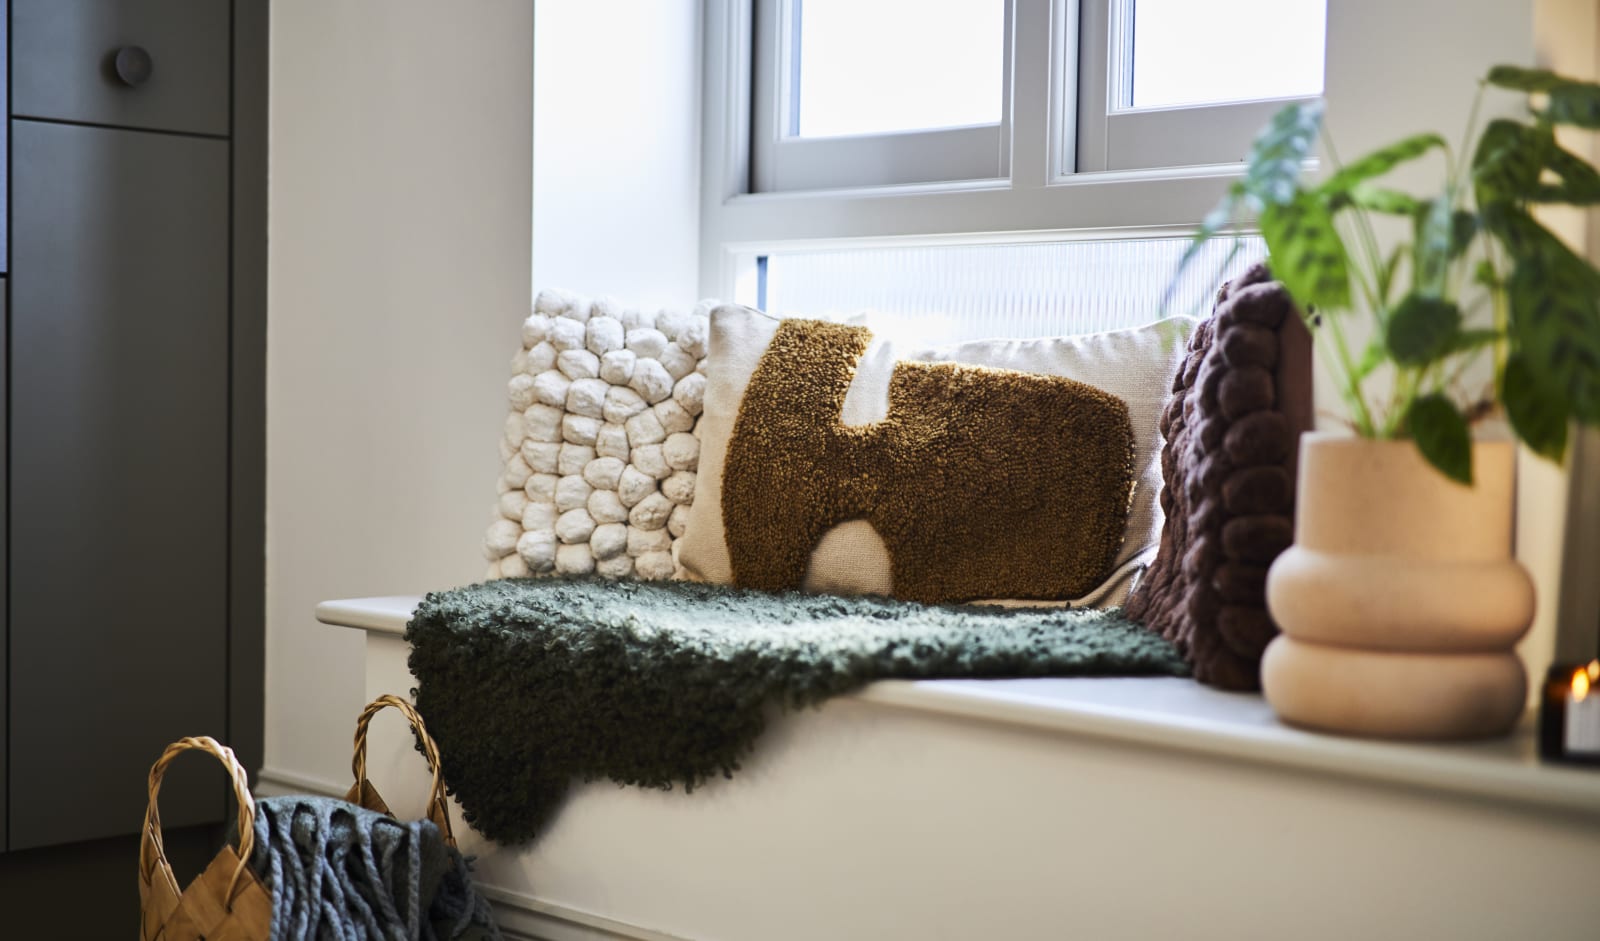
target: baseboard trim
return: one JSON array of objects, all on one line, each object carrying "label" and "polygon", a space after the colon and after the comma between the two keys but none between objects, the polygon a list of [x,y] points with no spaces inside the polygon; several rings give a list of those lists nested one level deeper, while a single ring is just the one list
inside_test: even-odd
[{"label": "baseboard trim", "polygon": [[501,887],[480,884],[480,890],[493,906],[497,922],[509,938],[525,938],[529,941],[688,941],[681,936],[643,928],[580,910],[544,902],[522,893],[508,890]]},{"label": "baseboard trim", "polygon": [[348,793],[350,785],[332,782],[321,778],[271,766],[263,766],[257,773],[255,790],[259,796],[283,796],[293,794],[309,794],[342,798]]},{"label": "baseboard trim", "polygon": [[[526,893],[479,882],[479,889],[493,906],[497,923],[511,941],[688,941],[682,937],[642,928],[592,913],[542,901]],[[257,773],[257,796],[281,796],[293,794],[311,794],[343,798],[349,786],[289,770],[264,765]]]},{"label": "baseboard trim", "polygon": [[585,911],[542,901],[530,895],[499,886],[479,884],[480,891],[493,905],[501,929],[539,941],[689,941],[681,936],[644,928]]}]

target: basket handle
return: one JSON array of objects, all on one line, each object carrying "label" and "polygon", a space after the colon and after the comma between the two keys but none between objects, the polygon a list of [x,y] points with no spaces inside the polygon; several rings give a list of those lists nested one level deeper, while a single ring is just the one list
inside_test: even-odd
[{"label": "basket handle", "polygon": [[423,719],[412,704],[392,694],[381,695],[364,708],[358,719],[355,732],[352,768],[355,782],[345,800],[384,813],[391,812],[368,780],[366,760],[368,726],[375,715],[386,708],[395,708],[407,719],[422,749],[433,778],[426,815],[439,829],[447,845],[456,846],[450,821],[438,746],[426,729]]},{"label": "basket handle", "polygon": [[255,805],[249,790],[248,774],[231,749],[206,736],[184,738],[169,745],[150,770],[148,780],[148,801],[142,832],[140,851],[140,880],[147,889],[158,874],[171,889],[174,899],[180,894],[176,879],[165,855],[158,805],[159,790],[168,767],[183,752],[193,750],[202,751],[217,758],[229,772],[238,806],[237,824],[239,833],[238,864],[229,883],[226,899],[230,912],[240,879],[253,852]]}]

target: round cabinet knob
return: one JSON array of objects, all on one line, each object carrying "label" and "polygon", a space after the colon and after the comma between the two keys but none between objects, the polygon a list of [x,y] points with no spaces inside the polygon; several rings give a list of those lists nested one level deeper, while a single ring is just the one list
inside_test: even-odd
[{"label": "round cabinet knob", "polygon": [[118,79],[129,87],[137,87],[147,81],[153,73],[153,61],[148,51],[141,46],[131,45],[117,50],[113,58],[113,68]]}]

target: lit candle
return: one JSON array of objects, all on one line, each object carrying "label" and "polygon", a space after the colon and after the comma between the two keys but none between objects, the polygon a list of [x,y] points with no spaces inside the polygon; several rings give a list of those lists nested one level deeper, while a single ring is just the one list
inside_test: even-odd
[{"label": "lit candle", "polygon": [[1600,658],[1585,665],[1552,667],[1547,677],[1542,706],[1540,741],[1541,755],[1547,760],[1600,764]]},{"label": "lit candle", "polygon": [[1590,695],[1592,686],[1589,670],[1593,669],[1600,673],[1600,663],[1593,663],[1587,668],[1581,668],[1574,671],[1570,681],[1570,695],[1566,706],[1565,727],[1565,747],[1568,752],[1600,754],[1600,690],[1594,690],[1598,695]]}]

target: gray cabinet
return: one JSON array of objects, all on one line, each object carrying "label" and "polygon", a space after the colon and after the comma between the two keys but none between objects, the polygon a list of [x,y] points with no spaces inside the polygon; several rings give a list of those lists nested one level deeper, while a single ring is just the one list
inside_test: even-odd
[{"label": "gray cabinet", "polygon": [[[3,811],[8,807],[9,751],[7,722],[0,722],[0,851],[8,845],[8,815]],[[6,304],[6,279],[0,277],[0,416],[6,415],[9,384],[7,373],[8,360],[6,338],[9,334]],[[8,644],[0,642],[0,700],[8,704]],[[0,537],[0,602],[8,597],[7,585],[8,567],[6,540]],[[0,434],[0,495],[6,491],[8,467],[7,452],[7,436]],[[7,606],[0,603],[0,641],[8,638]],[[0,533],[5,533],[8,523],[8,508],[5,500],[0,499]]]},{"label": "gray cabinet", "polygon": [[[264,546],[265,179],[266,1],[255,0],[10,0],[9,244],[0,357],[0,529],[0,717],[0,853],[137,833],[144,810],[146,774],[166,744],[185,735],[210,735],[231,744],[252,771],[261,763]],[[223,820],[226,789],[210,767],[189,775],[180,768],[162,788],[162,821],[168,828]],[[118,54],[135,46],[146,57],[117,62]]]},{"label": "gray cabinet", "polygon": [[[228,146],[219,140],[18,120],[12,124],[12,169],[16,181],[11,285],[13,369],[11,542],[11,761],[27,772],[13,777],[10,845],[13,849],[120,833],[142,812],[143,790],[136,785],[90,803],[69,783],[103,778],[137,785],[165,744],[185,734],[226,735],[228,480]],[[176,776],[164,816],[173,826],[222,816],[221,794],[211,787],[205,801],[187,799],[180,789],[200,779]]]}]

